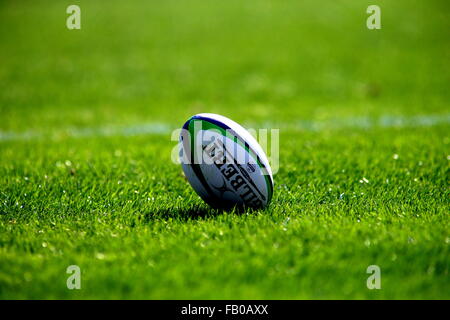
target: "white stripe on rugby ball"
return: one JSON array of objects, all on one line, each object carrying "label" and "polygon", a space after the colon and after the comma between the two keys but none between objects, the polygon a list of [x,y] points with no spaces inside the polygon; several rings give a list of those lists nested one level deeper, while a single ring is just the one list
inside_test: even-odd
[{"label": "white stripe on rugby ball", "polygon": [[260,208],[267,206],[272,198],[273,188],[273,181],[272,172],[267,157],[261,147],[250,133],[237,123],[221,115],[205,113],[192,116],[184,125],[180,138],[181,151],[180,153],[183,170],[188,181],[200,197],[211,206],[219,208],[230,208],[236,206]]}]

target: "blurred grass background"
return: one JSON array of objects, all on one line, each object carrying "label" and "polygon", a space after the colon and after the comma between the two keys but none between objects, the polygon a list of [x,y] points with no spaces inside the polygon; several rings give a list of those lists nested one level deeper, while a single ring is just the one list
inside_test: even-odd
[{"label": "blurred grass background", "polygon": [[[179,126],[179,120],[204,110],[227,114],[238,121],[250,119],[310,119],[359,115],[441,113],[449,102],[449,11],[447,1],[377,1],[382,9],[382,29],[373,31],[366,28],[366,9],[371,1],[225,1],[168,1],[110,1],[106,4],[100,1],[73,2],[55,1],[3,1],[1,5],[0,56],[2,67],[0,71],[2,130],[15,130],[41,126],[96,125],[103,122],[126,124],[149,121],[170,121]],[[71,3],[80,4],[82,13],[82,30],[68,30],[65,26],[66,8]]]}]

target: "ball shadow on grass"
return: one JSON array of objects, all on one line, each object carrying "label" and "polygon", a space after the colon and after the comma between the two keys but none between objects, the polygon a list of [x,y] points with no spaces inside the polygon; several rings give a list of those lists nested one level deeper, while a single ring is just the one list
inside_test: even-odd
[{"label": "ball shadow on grass", "polygon": [[227,209],[212,208],[205,204],[206,205],[192,205],[184,207],[173,207],[161,208],[155,211],[145,213],[143,217],[144,222],[150,222],[158,219],[163,220],[167,220],[171,218],[175,220],[187,221],[190,220],[213,219],[223,214],[228,213],[239,215],[244,214],[248,212],[253,212],[254,210],[247,208],[242,207],[238,207]]}]

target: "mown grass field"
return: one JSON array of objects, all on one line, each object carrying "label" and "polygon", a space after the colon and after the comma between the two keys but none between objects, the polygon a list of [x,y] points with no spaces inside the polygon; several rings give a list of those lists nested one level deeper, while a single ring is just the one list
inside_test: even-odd
[{"label": "mown grass field", "polygon": [[[81,7],[82,30],[66,30],[66,1],[1,1],[0,6],[0,299],[83,299],[88,298],[127,299],[449,299],[450,232],[449,207],[450,116],[449,5],[446,1],[199,1],[73,1]],[[208,209],[183,178],[180,166],[169,161],[174,147],[170,131],[181,126],[188,117],[199,112],[221,113],[251,128],[280,128],[280,168],[275,177],[274,201],[262,211],[221,212]],[[366,29],[367,5],[378,4],[382,11],[382,30]],[[78,265],[82,271],[81,290],[67,290],[67,266]],[[382,290],[369,290],[366,285],[368,265],[380,266]]]}]

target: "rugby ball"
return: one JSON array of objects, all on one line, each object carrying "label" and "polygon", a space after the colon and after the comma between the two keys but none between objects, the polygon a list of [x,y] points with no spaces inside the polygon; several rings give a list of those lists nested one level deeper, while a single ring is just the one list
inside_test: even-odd
[{"label": "rugby ball", "polygon": [[202,113],[193,116],[183,125],[180,136],[180,160],[185,176],[192,187],[201,198],[212,207],[219,208],[247,207],[256,208],[266,207],[270,203],[273,192],[273,175],[266,154],[253,136],[239,124],[221,115],[206,113]]}]

